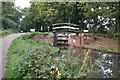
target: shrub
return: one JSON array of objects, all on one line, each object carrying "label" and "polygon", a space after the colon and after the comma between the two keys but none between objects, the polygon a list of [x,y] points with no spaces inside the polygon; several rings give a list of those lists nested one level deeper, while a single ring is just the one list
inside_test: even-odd
[{"label": "shrub", "polygon": [[18,27],[20,25],[11,19],[10,18],[6,18],[5,16],[3,16],[1,17],[0,18],[2,20],[3,26],[4,29],[13,28],[13,29]]},{"label": "shrub", "polygon": [[93,62],[93,66],[94,65],[92,68],[88,68],[88,64],[86,61],[86,64],[84,63],[86,65],[86,69],[84,66],[84,70],[80,70],[81,68],[82,60],[81,62],[80,58],[74,56],[73,53],[68,54],[64,53],[60,56],[58,56],[58,53],[55,53],[49,52],[45,50],[38,48],[36,49],[28,51],[30,52],[29,55],[28,55],[16,66],[13,69],[16,74],[14,76],[18,78],[87,78],[91,77],[89,75],[92,71],[95,65],[96,66],[95,64],[99,64],[95,62],[96,63],[94,64]]},{"label": "shrub", "polygon": [[58,56],[58,53],[53,53],[45,51],[47,50],[37,49],[33,49],[35,50],[31,50],[29,55],[26,56],[13,70],[14,70],[16,74],[18,74],[17,76],[15,75],[17,78],[22,78],[20,77],[25,78],[61,78],[59,77],[66,78],[84,77],[88,74],[87,73],[83,73],[78,70],[80,70],[78,66],[79,64],[80,66],[79,60],[78,58],[71,55],[69,55],[69,56],[65,54],[61,56]]},{"label": "shrub", "polygon": [[33,33],[28,33],[26,34],[21,36],[20,38],[24,39],[25,40],[30,39],[36,34],[38,33],[34,32],[31,32]]},{"label": "shrub", "polygon": [[10,34],[17,33],[11,29],[0,29],[0,37],[5,36]]}]

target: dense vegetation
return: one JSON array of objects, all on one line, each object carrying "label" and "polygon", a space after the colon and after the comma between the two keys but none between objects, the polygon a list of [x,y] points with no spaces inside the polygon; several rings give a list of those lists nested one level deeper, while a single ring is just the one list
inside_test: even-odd
[{"label": "dense vegetation", "polygon": [[2,18],[2,28],[6,29],[10,28],[8,29],[14,29],[15,30],[19,28],[19,20],[21,16],[20,13],[21,15],[20,10],[19,8],[14,6],[15,4],[11,2],[2,2],[2,17],[0,17],[1,20]]},{"label": "dense vegetation", "polygon": [[44,3],[37,2],[35,3],[31,3],[31,7],[30,8],[26,8],[22,10],[23,13],[25,17],[21,23],[25,26],[26,25],[28,26],[24,27],[24,28],[28,29],[31,28],[40,29],[41,26],[44,26],[44,30],[46,30],[49,25],[56,23],[74,23],[78,25],[80,29],[89,29],[91,33],[92,32],[96,32],[103,35],[110,36],[114,37],[115,34],[116,36],[118,32],[119,18],[119,11],[118,13],[119,4],[117,3],[105,3],[100,2],[98,3],[92,2],[94,3],[84,2],[63,2],[57,3],[59,2],[49,3],[48,2]]},{"label": "dense vegetation", "polygon": [[47,30],[48,26],[55,23],[73,23],[79,25],[80,30],[85,29],[89,29],[90,32],[97,32],[98,35],[101,35],[113,38],[120,36],[119,35],[120,14],[120,11],[118,10],[120,7],[119,3],[115,2],[114,3],[108,2],[31,2],[31,6],[28,8],[20,9],[19,7],[15,7],[14,3],[4,2],[2,5],[3,9],[2,13],[3,27],[5,29],[10,28],[18,30],[27,30],[27,31],[31,28],[36,28],[34,29],[40,30],[41,28],[41,26],[43,26],[43,30]]},{"label": "dense vegetation", "polygon": [[8,60],[6,68],[7,68],[5,78],[90,78],[90,74],[94,72],[92,71],[99,73],[99,71],[96,71],[96,67],[98,67],[100,63],[97,59],[92,65],[91,63],[89,62],[93,60],[91,59],[88,60],[88,55],[90,52],[90,50],[86,51],[83,59],[78,58],[80,57],[75,57],[72,52],[72,48],[71,47],[71,51],[67,53],[62,53],[61,55],[57,52],[58,48],[50,46],[48,44],[35,41],[31,39],[30,39],[34,34],[35,33],[29,34],[23,35],[23,36],[19,38],[14,40],[12,45],[11,46],[9,50],[8,56]]},{"label": "dense vegetation", "polygon": [[0,29],[0,38],[10,34],[16,33],[17,32],[10,29]]},{"label": "dense vegetation", "polygon": [[[19,19],[21,15],[19,14],[21,14],[18,7],[14,7],[14,3],[10,2],[2,2],[2,9],[0,9],[0,14],[1,12],[0,19],[0,24],[1,22],[0,27],[0,37],[8,35],[19,31],[20,30],[19,27],[20,23],[19,25]],[[1,5],[1,1],[0,3]]]},{"label": "dense vegetation", "polygon": [[[18,76],[15,72],[17,70],[13,70],[13,69],[16,65],[20,65],[21,60],[22,61],[25,61],[26,58],[30,57],[30,55],[35,55],[31,53],[34,53],[38,50],[45,51],[45,53],[49,52],[53,53],[57,51],[58,49],[58,48],[51,46],[49,46],[49,45],[45,43],[41,43],[33,40],[31,39],[30,38],[35,34],[37,33],[28,33],[24,35],[19,38],[14,40],[12,45],[10,47],[8,55],[8,62],[6,67],[7,69],[6,73],[6,77],[8,77],[12,78]],[[22,67],[18,66],[19,70],[21,68],[22,70]],[[21,76],[20,74],[19,76]]]}]

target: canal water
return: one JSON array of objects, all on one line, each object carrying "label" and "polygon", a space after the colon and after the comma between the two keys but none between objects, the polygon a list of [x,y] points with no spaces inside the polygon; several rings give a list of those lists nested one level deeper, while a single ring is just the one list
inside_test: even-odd
[{"label": "canal water", "polygon": [[[120,57],[120,55],[117,55],[109,53],[101,52],[93,50],[88,54],[87,60],[88,59],[87,61],[90,61],[87,63],[92,64],[96,61],[99,63],[97,63],[98,65],[95,70],[91,75],[90,73],[91,78],[118,78],[120,75],[119,76],[120,72],[119,68],[120,66],[119,66],[120,62],[118,58]],[[65,52],[69,53],[71,50],[72,48],[72,53],[75,54],[73,55],[80,58],[80,60],[84,60],[85,55],[84,52],[86,49],[81,49],[78,47],[73,47],[71,48],[70,46],[58,46],[60,50],[59,52],[61,52],[59,53]],[[92,67],[92,65],[89,65],[89,67]]]}]

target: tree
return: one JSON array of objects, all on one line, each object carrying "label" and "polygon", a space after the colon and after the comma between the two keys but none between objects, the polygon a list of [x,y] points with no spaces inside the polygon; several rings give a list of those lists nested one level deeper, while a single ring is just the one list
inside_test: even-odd
[{"label": "tree", "polygon": [[100,3],[93,2],[95,3],[84,3],[87,5],[82,8],[86,11],[85,16],[87,18],[86,22],[87,20],[87,24],[92,24],[92,26],[88,27],[91,29],[89,30],[96,31],[99,33],[103,33],[104,35],[107,31],[112,30],[114,33],[117,29],[116,28],[117,24],[116,23],[117,15],[116,15],[118,10],[117,7],[118,7],[118,3],[111,3],[103,2],[105,3],[99,2]]},{"label": "tree", "polygon": [[20,11],[19,13],[19,8],[17,8],[14,6],[14,2],[2,2],[2,25],[4,29],[11,28],[15,29],[18,28],[19,24],[19,19],[21,16]]},{"label": "tree", "polygon": [[39,30],[42,27],[40,26],[44,26],[44,30],[46,30],[51,24],[60,23],[73,23],[79,25],[79,27],[81,30],[84,29],[88,29],[92,32],[97,32],[104,35],[104,34],[108,34],[112,33],[112,35],[115,34],[117,29],[118,29],[117,24],[119,24],[119,18],[118,13],[119,13],[118,9],[119,5],[118,3],[100,2],[43,2],[31,2],[31,7],[22,10],[22,14],[26,17],[20,22],[24,25],[25,28],[23,29],[27,29],[34,28]]},{"label": "tree", "polygon": [[83,22],[85,17],[84,17],[83,13],[84,13],[83,9],[80,8],[85,5],[81,3],[69,2],[47,2],[43,3],[39,2],[32,2],[31,5],[29,12],[29,17],[33,20],[31,21],[32,23],[32,27],[33,25],[35,29],[39,29],[41,27],[39,26],[44,26],[44,29],[48,29],[46,28],[52,24],[59,23],[74,23],[80,25],[80,28],[83,29],[85,28],[85,24]]}]

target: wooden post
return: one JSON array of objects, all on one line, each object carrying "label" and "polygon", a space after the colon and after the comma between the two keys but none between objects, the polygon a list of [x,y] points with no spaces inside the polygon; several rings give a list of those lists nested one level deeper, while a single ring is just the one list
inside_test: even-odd
[{"label": "wooden post", "polygon": [[57,33],[54,33],[54,37],[53,46],[57,46]]},{"label": "wooden post", "polygon": [[81,45],[84,45],[84,34],[81,34]]}]

